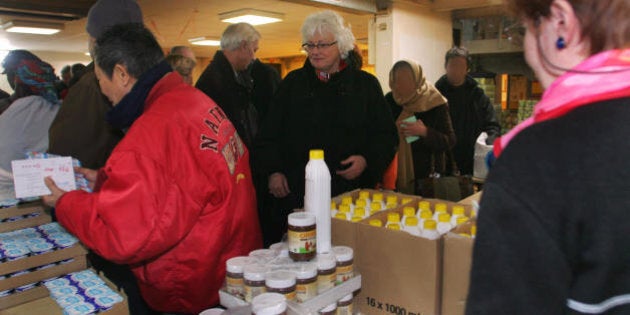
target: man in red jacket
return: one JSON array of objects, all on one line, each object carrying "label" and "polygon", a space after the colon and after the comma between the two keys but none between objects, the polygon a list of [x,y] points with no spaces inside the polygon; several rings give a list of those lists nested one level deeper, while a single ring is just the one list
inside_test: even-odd
[{"label": "man in red jacket", "polygon": [[229,120],[217,105],[203,93],[185,84],[180,75],[174,72],[164,60],[162,50],[149,30],[140,24],[116,25],[97,40],[95,48],[96,73],[101,89],[114,105],[107,118],[111,124],[128,131],[100,172],[81,170],[96,185],[94,194],[81,191],[62,192],[49,177],[46,182],[52,194],[43,198],[48,205],[56,207],[58,221],[90,248],[107,259],[120,264],[129,264],[137,278],[144,298],[151,307],[161,312],[178,313],[197,313],[218,303],[218,293],[225,275],[225,263],[228,258],[246,254],[262,245],[257,216],[255,195],[249,167],[249,154]]}]

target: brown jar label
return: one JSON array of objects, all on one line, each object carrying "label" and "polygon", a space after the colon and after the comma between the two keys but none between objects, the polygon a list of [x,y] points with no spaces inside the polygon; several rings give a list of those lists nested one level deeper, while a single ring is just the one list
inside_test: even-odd
[{"label": "brown jar label", "polygon": [[266,288],[263,284],[263,286],[249,286],[245,285],[244,290],[244,297],[246,302],[250,302],[254,299],[253,298],[261,294],[266,293]]},{"label": "brown jar label", "polygon": [[337,278],[335,273],[333,273],[329,275],[319,275],[318,278],[318,292],[320,293],[333,288],[335,287],[336,281]]},{"label": "brown jar label", "polygon": [[289,251],[294,253],[301,254],[308,254],[312,253],[316,251],[316,230],[315,229],[308,231],[288,231],[288,241]]},{"label": "brown jar label", "polygon": [[318,293],[318,282],[316,281],[311,282],[313,283],[302,284],[298,284],[296,287],[296,297],[297,301],[301,303],[309,299],[316,297]]},{"label": "brown jar label", "polygon": [[353,265],[349,265],[345,266],[338,266],[336,272],[336,281],[337,285],[338,285],[350,279],[354,276],[353,267]]},{"label": "brown jar label", "polygon": [[292,291],[290,292],[285,294],[285,297],[287,301],[292,301],[296,300],[296,291]]},{"label": "brown jar label", "polygon": [[244,279],[240,278],[226,277],[226,289],[229,294],[236,296],[243,297],[244,293]]},{"label": "brown jar label", "polygon": [[351,303],[350,305],[344,306],[338,306],[337,311],[337,315],[353,315],[353,306]]}]

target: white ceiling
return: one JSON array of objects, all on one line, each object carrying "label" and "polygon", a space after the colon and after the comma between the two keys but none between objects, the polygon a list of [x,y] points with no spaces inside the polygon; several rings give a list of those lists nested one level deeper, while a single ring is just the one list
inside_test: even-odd
[{"label": "white ceiling", "polygon": [[[176,45],[188,45],[188,39],[203,36],[219,38],[222,32],[227,25],[219,20],[219,13],[231,11],[243,8],[250,8],[276,12],[284,14],[284,21],[277,23],[255,26],[262,36],[258,57],[265,58],[299,55],[301,40],[299,32],[302,23],[306,16],[322,9],[315,7],[275,0],[138,0],[143,12],[145,23],[154,33],[161,45],[166,49]],[[0,30],[0,42],[3,38],[8,39],[14,49],[18,48],[36,51],[76,52],[87,52],[87,41],[88,37],[85,32],[85,18],[65,23],[65,30],[53,36],[15,34]],[[367,23],[372,16],[339,12],[351,26],[357,39],[367,39]],[[211,57],[218,48],[210,47],[195,47],[195,53],[201,57]],[[3,23],[12,18],[0,15]]]}]

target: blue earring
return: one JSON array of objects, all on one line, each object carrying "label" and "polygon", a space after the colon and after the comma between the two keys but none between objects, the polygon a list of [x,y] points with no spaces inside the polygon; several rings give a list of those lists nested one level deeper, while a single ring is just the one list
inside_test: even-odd
[{"label": "blue earring", "polygon": [[556,47],[560,50],[562,50],[566,48],[566,42],[564,38],[565,37],[560,36],[557,40],[556,43]]}]

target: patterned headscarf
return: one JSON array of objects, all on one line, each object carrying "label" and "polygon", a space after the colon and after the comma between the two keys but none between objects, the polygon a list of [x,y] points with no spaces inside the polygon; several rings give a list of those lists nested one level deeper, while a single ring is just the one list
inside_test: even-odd
[{"label": "patterned headscarf", "polygon": [[52,103],[58,103],[58,95],[54,84],[56,79],[53,67],[49,64],[42,61],[26,60],[22,60],[18,65],[16,69],[15,83],[25,85],[33,94],[41,96]]}]

